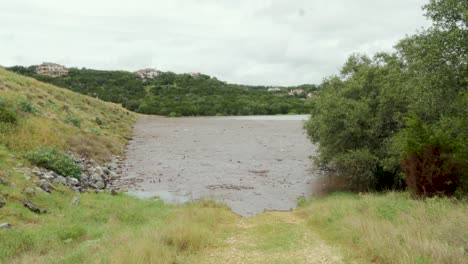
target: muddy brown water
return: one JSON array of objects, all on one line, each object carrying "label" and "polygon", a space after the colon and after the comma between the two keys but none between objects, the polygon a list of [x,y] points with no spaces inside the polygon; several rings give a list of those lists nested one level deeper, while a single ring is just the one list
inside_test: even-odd
[{"label": "muddy brown water", "polygon": [[305,132],[302,128],[307,116],[292,116],[214,117],[180,118],[143,117],[138,120],[134,130],[134,137],[127,149],[123,176],[115,185],[129,190],[129,194],[142,198],[158,197],[169,203],[181,203],[205,197],[210,197],[230,207],[234,213],[247,217],[269,210],[290,210],[296,207],[298,197],[311,195],[314,180],[318,173],[308,156],[315,154],[316,148],[307,138]]}]

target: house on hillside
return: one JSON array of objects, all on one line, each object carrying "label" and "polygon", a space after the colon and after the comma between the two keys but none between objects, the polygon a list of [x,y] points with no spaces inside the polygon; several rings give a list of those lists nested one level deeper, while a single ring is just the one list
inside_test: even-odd
[{"label": "house on hillside", "polygon": [[281,89],[277,87],[271,87],[273,88],[268,88],[267,91],[270,92],[277,92],[281,91]]},{"label": "house on hillside", "polygon": [[68,73],[68,69],[64,66],[59,64],[53,63],[45,62],[40,65],[36,67],[35,72],[38,74],[45,75],[53,77],[57,77],[67,75]]},{"label": "house on hillside", "polygon": [[152,79],[158,76],[162,73],[160,70],[153,68],[145,68],[147,69],[142,69],[135,72],[134,73],[138,75],[140,78],[145,79]]},{"label": "house on hillside", "polygon": [[201,73],[199,72],[192,72],[189,74],[193,77],[197,77],[201,76]]},{"label": "house on hillside", "polygon": [[289,91],[288,94],[290,96],[299,96],[304,94],[306,92],[302,89],[293,89]]}]

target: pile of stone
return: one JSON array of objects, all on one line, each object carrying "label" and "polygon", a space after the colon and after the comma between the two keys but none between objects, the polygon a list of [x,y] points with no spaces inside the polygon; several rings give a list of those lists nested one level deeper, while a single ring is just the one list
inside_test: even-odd
[{"label": "pile of stone", "polygon": [[[60,184],[69,187],[69,188],[78,192],[112,189],[110,183],[120,177],[122,170],[122,159],[118,156],[116,157],[106,164],[102,165],[91,159],[86,159],[72,153],[66,154],[81,166],[81,172],[82,172],[79,179],[65,175],[60,175],[55,172],[41,168],[35,167],[31,169],[27,168],[22,168],[26,178],[31,178],[31,174],[35,174],[38,178],[35,182],[37,187],[48,193],[53,192],[55,184]],[[34,188],[28,186],[26,192],[35,192]]]}]

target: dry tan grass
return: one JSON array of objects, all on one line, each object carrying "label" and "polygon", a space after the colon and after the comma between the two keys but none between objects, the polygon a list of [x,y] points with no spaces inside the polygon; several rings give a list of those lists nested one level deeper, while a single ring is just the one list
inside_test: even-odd
[{"label": "dry tan grass", "polygon": [[309,226],[331,241],[340,244],[347,249],[350,256],[374,261],[380,263],[466,263],[468,243],[468,206],[466,202],[439,198],[422,201],[411,200],[407,194],[395,193],[390,193],[383,195],[366,194],[362,195],[337,195],[318,199],[300,209],[299,213],[308,219]]},{"label": "dry tan grass", "polygon": [[[130,113],[119,105],[105,102],[47,84],[0,69],[0,99],[6,104],[8,109],[17,112],[19,119],[19,124],[8,133],[0,133],[0,144],[6,145],[9,149],[19,152],[25,152],[43,146],[52,146],[77,152],[85,156],[102,161],[115,154],[121,154],[122,147],[131,136],[133,124],[136,118],[136,114]],[[19,100],[29,100],[35,110],[30,113],[20,111],[17,102]],[[66,118],[71,116],[81,121],[81,125],[77,127],[65,122]]]}]

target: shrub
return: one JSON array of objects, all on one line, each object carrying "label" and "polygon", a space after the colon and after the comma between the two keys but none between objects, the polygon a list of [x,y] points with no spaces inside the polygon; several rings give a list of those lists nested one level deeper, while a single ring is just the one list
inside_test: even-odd
[{"label": "shrub", "polygon": [[81,119],[80,119],[77,117],[73,115],[70,115],[65,118],[64,122],[68,124],[71,124],[76,127],[80,127],[81,125]]},{"label": "shrub", "polygon": [[6,109],[2,108],[0,108],[0,123],[6,123],[15,124],[17,121],[17,117],[15,113]]},{"label": "shrub", "polygon": [[460,165],[450,160],[445,150],[439,146],[428,145],[424,150],[418,153],[412,153],[403,161],[403,165],[406,175],[405,179],[409,189],[415,194],[421,196],[448,195],[453,195],[460,183]]},{"label": "shrub", "polygon": [[27,113],[33,113],[38,111],[33,105],[31,101],[25,98],[21,98],[17,100],[17,104],[19,109],[20,110]]},{"label": "shrub", "polygon": [[55,148],[44,147],[39,149],[35,151],[30,152],[25,155],[26,159],[30,161],[33,164],[53,171],[61,175],[65,176],[69,176],[79,179],[81,172],[80,166],[73,161],[73,160],[57,149]]},{"label": "shrub", "polygon": [[453,195],[458,190],[462,192],[466,192],[466,188],[467,168],[467,140],[466,133],[468,125],[463,118],[450,117],[450,118],[443,117],[438,123],[431,125],[424,123],[419,117],[408,118],[408,127],[402,131],[400,139],[401,148],[404,154],[402,164],[406,175],[405,180],[410,190],[415,194],[421,196],[448,195]]},{"label": "shrub", "polygon": [[335,165],[337,169],[338,174],[346,179],[348,182],[350,188],[360,191],[369,191],[375,189],[376,181],[377,180],[373,172],[377,166],[379,160],[366,149],[359,149],[357,150],[351,150],[345,153],[338,155],[335,160]]}]

